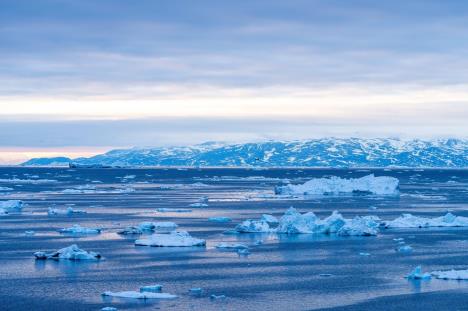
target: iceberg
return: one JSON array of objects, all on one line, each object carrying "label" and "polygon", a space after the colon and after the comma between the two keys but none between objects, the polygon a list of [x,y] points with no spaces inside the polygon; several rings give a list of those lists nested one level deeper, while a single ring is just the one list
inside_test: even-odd
[{"label": "iceberg", "polygon": [[202,239],[194,238],[186,231],[176,231],[166,234],[156,233],[152,235],[145,239],[139,239],[135,241],[135,245],[143,246],[164,247],[180,247],[201,246],[205,246],[206,242]]},{"label": "iceberg", "polygon": [[21,211],[24,206],[25,205],[23,201],[19,200],[6,200],[8,201],[4,201],[0,202],[0,210],[2,210],[6,213],[18,211]]},{"label": "iceberg", "polygon": [[93,252],[88,252],[79,248],[76,244],[70,246],[51,253],[46,253],[41,251],[33,254],[37,260],[53,259],[54,260],[98,260],[102,258],[100,254]]},{"label": "iceberg", "polygon": [[93,228],[81,227],[80,225],[76,224],[72,226],[72,227],[60,229],[59,231],[60,233],[79,234],[97,234],[101,233],[101,229],[97,228]]},{"label": "iceberg", "polygon": [[407,279],[412,280],[427,280],[431,279],[431,274],[429,273],[422,273],[422,271],[421,266],[417,266],[410,274],[406,276]]},{"label": "iceberg", "polygon": [[86,211],[80,210],[76,210],[71,207],[69,207],[66,209],[58,209],[49,207],[48,211],[48,215],[69,215],[78,214],[82,214],[86,213]]},{"label": "iceberg", "polygon": [[100,310],[102,311],[117,311],[118,309],[114,307],[105,307]]},{"label": "iceberg", "polygon": [[244,244],[236,243],[226,243],[222,242],[224,243],[219,243],[215,246],[216,248],[225,249],[248,249],[248,246]]},{"label": "iceberg", "polygon": [[451,213],[447,213],[446,215],[438,217],[432,218],[414,216],[414,215],[406,213],[394,220],[385,222],[384,223],[385,228],[417,228],[440,227],[468,227],[468,217],[456,216]]},{"label": "iceberg", "polygon": [[414,250],[413,249],[411,246],[407,245],[404,245],[397,248],[397,250],[398,252],[403,253],[410,253]]},{"label": "iceberg", "polygon": [[259,220],[254,220],[250,219],[243,222],[235,227],[235,231],[242,233],[261,233],[302,234],[336,234],[342,236],[370,236],[377,235],[379,231],[380,218],[373,216],[358,216],[352,219],[345,219],[339,212],[335,211],[329,216],[323,219],[318,218],[313,212],[309,212],[302,214],[291,206],[279,220],[276,228],[271,225],[263,217]]},{"label": "iceberg", "polygon": [[162,291],[162,285],[156,284],[155,285],[151,285],[145,286],[140,287],[140,292],[154,292],[154,293],[158,292],[158,293]]},{"label": "iceberg", "polygon": [[455,270],[451,269],[453,270],[441,271],[434,271],[430,274],[434,276],[438,279],[451,280],[468,280],[468,269],[464,270]]},{"label": "iceberg", "polygon": [[393,177],[385,176],[376,177],[372,174],[360,178],[350,179],[342,178],[335,176],[328,178],[315,178],[310,180],[303,184],[295,185],[289,184],[275,187],[275,194],[280,195],[333,195],[350,193],[349,194],[355,193],[381,195],[394,195],[398,194],[399,184],[399,180]]},{"label": "iceberg", "polygon": [[266,222],[270,225],[277,225],[279,222],[277,218],[275,216],[267,214],[263,214],[261,218],[261,220],[265,221]]},{"label": "iceberg", "polygon": [[207,207],[208,205],[209,204],[199,202],[195,203],[189,204],[190,207]]},{"label": "iceberg", "polygon": [[178,225],[173,222],[143,222],[136,226],[131,226],[117,232],[119,234],[125,235],[138,234],[142,234],[145,232],[152,232],[157,231],[161,233],[165,232],[166,233],[172,232],[172,231],[176,230],[177,226]]},{"label": "iceberg", "polygon": [[178,296],[167,293],[161,293],[143,292],[129,291],[115,292],[107,291],[102,294],[104,296],[108,296],[120,298],[144,299],[171,299],[178,298],[176,297]]}]

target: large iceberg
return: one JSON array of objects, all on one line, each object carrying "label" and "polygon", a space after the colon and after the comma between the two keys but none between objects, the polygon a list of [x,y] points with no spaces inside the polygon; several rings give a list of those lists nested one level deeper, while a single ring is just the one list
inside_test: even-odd
[{"label": "large iceberg", "polygon": [[184,231],[176,231],[166,234],[156,233],[144,239],[139,239],[135,241],[135,245],[145,246],[162,247],[180,247],[201,246],[205,246],[206,243],[205,240],[192,237],[188,232]]},{"label": "large iceberg", "polygon": [[236,226],[235,231],[242,233],[257,233],[261,232],[266,233],[301,234],[335,234],[343,236],[365,236],[378,235],[380,220],[374,216],[358,216],[352,219],[345,219],[339,212],[335,211],[329,216],[323,219],[318,218],[313,212],[303,213],[298,212],[295,208],[291,207],[285,213],[279,220],[277,227],[266,221],[264,217],[259,220],[255,220],[249,219]]},{"label": "large iceberg", "polygon": [[101,259],[101,255],[97,253],[93,252],[89,252],[81,249],[75,244],[70,246],[51,253],[42,252],[42,251],[34,253],[34,256],[39,260],[51,259],[56,260],[97,260]]},{"label": "large iceberg", "polygon": [[383,222],[386,228],[416,228],[439,227],[468,227],[468,217],[456,216],[451,213],[447,213],[446,215],[438,217],[433,218],[421,217],[415,216],[411,214],[404,214],[392,221]]},{"label": "large iceberg", "polygon": [[399,180],[393,177],[385,176],[376,177],[372,174],[360,178],[350,179],[342,178],[335,176],[328,178],[315,178],[310,180],[303,184],[295,185],[290,184],[276,187],[274,192],[278,195],[331,195],[351,193],[358,193],[382,195],[393,195],[398,194],[399,184]]}]

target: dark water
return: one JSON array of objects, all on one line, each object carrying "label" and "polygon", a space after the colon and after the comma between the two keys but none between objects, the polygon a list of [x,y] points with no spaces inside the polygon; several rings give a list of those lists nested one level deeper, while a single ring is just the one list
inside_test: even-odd
[{"label": "dark water", "polygon": [[[273,187],[285,178],[295,182],[305,182],[308,178],[334,175],[345,177],[362,177],[371,171],[316,169],[302,170],[178,169],[58,169],[0,168],[0,186],[15,188],[0,195],[0,199],[22,199],[28,204],[21,213],[0,216],[0,310],[99,310],[105,306],[113,306],[121,310],[342,310],[401,310],[419,308],[427,310],[468,310],[468,281],[451,281],[437,280],[412,282],[403,278],[418,264],[428,271],[468,267],[468,228],[439,229],[384,230],[376,237],[279,236],[275,235],[263,236],[257,234],[227,235],[222,233],[244,219],[260,217],[263,212],[280,216],[290,205],[302,212],[313,211],[321,217],[337,209],[347,218],[357,215],[376,215],[384,219],[392,219],[404,212],[428,216],[439,216],[449,210],[458,215],[468,216],[468,170],[372,170],[377,175],[395,176],[401,180],[400,197],[351,196],[331,197],[311,197],[304,200],[272,200]],[[196,237],[207,239],[207,248],[154,248],[133,246],[134,238],[116,235],[118,228],[137,224],[142,221],[173,221]],[[84,249],[100,252],[106,259],[98,263],[35,261],[32,253],[39,250],[56,250],[74,243]],[[179,295],[176,300],[142,301],[119,299],[103,299],[100,294],[105,291],[138,290],[141,285],[162,284],[164,292]],[[73,225],[104,228],[103,234],[76,238],[60,234],[55,230]],[[217,250],[213,246],[222,241],[238,241],[251,245],[249,257],[239,257],[237,253]],[[157,208],[186,208],[203,196],[209,196],[209,207],[193,208],[191,213],[157,213]],[[68,216],[47,216],[48,207],[64,208],[68,206],[85,210],[87,214]],[[60,191],[88,184],[95,185],[98,193],[64,194]],[[396,242],[392,239],[402,237],[415,249],[411,255],[395,252]],[[234,220],[230,223],[211,223],[207,217],[226,216]],[[58,181],[33,184],[18,180],[11,182],[11,178],[24,179],[49,179]],[[204,288],[204,296],[197,298],[189,295],[188,290],[194,287]],[[227,295],[225,300],[209,300],[210,294]],[[129,185],[136,192],[126,193],[117,192]],[[24,236],[26,230],[35,230],[35,236]],[[252,245],[259,239],[264,239],[263,245]],[[359,252],[369,252],[371,256],[360,256]],[[122,179],[127,174],[136,177]],[[328,278],[319,274],[331,274]]]}]

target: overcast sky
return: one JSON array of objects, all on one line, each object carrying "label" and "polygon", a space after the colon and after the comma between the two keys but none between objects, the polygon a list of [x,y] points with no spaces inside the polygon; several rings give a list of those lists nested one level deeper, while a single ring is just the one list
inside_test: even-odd
[{"label": "overcast sky", "polygon": [[468,1],[446,1],[302,0],[197,1],[125,0],[0,0],[0,163],[12,163],[34,155],[86,155],[117,147],[193,144],[210,140],[235,141],[252,141],[270,139],[298,139],[330,136],[397,137],[468,137]]}]

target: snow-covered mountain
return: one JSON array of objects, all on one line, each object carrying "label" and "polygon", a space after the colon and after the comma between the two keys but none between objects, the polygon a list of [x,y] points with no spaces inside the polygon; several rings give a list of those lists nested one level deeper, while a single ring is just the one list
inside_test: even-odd
[{"label": "snow-covered mountain", "polygon": [[296,166],[305,167],[382,167],[393,166],[416,167],[468,167],[468,140],[454,139],[426,140],[372,139],[349,138],[345,139],[330,138],[301,141],[271,141],[255,143],[230,144],[208,143],[193,146],[179,147],[136,148],[129,149],[113,150],[106,153],[87,158],[70,159],[66,158],[37,158],[29,160],[21,165],[48,165],[67,164],[71,162],[84,165],[129,166],[253,166],[272,167],[285,166],[292,167]]}]

